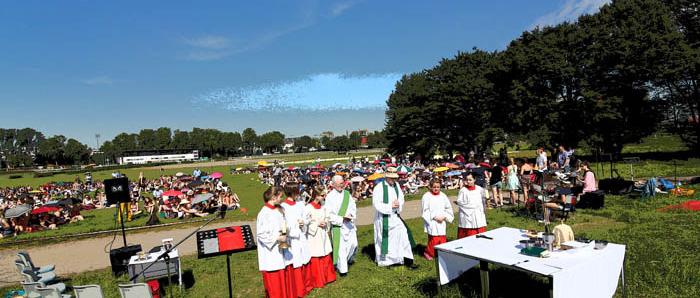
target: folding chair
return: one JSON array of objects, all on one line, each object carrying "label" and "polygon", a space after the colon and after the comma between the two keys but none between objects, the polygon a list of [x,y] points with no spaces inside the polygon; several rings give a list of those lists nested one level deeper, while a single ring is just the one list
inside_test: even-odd
[{"label": "folding chair", "polygon": [[118,284],[120,294],[122,298],[152,298],[151,290],[147,283],[135,283],[133,284]]},{"label": "folding chair", "polygon": [[42,298],[69,298],[72,296],[69,294],[62,294],[58,289],[49,287],[36,287],[35,290],[40,294]]},{"label": "folding chair", "polygon": [[76,298],[102,298],[104,297],[100,286],[98,285],[83,285],[79,286],[74,286],[74,291]]},{"label": "folding chair", "polygon": [[28,297],[44,297],[42,294],[38,292],[38,288],[49,288],[54,289],[60,293],[65,291],[66,287],[64,283],[58,283],[50,285],[46,285],[42,283],[38,282],[22,282],[23,289],[25,290],[25,295]]},{"label": "folding chair", "polygon": [[43,273],[47,272],[52,271],[55,269],[55,265],[49,265],[38,267],[35,266],[31,259],[31,258],[28,253],[24,251],[21,251],[17,253],[18,257],[26,267],[38,273]]},{"label": "folding chair", "polygon": [[46,283],[51,282],[55,280],[56,276],[54,272],[49,272],[38,274],[28,269],[20,262],[15,261],[15,264],[18,271],[23,277],[26,282],[39,282]]}]

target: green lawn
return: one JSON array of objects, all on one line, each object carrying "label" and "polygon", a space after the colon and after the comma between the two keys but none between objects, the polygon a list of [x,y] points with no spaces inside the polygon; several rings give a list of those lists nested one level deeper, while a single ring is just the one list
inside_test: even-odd
[{"label": "green lawn", "polygon": [[[605,208],[600,210],[579,210],[571,217],[569,222],[577,236],[606,240],[627,245],[627,258],[626,277],[628,297],[700,297],[700,259],[696,255],[697,241],[700,237],[700,212],[658,212],[657,208],[682,202],[688,198],[665,196],[643,201],[620,196],[607,196]],[[311,297],[377,297],[385,295],[396,297],[431,297],[436,295],[434,263],[419,257],[422,245],[415,254],[419,270],[411,271],[401,268],[378,268],[370,257],[373,251],[373,234],[371,226],[359,227],[358,235],[360,246],[357,261],[350,269],[349,275],[322,289],[313,290]],[[195,256],[183,257],[183,266],[187,283],[184,292],[173,287],[175,297],[225,297],[227,291],[225,261],[224,256],[199,260]],[[547,287],[545,279],[496,267],[491,276],[491,292],[496,297],[545,296]],[[264,294],[255,252],[235,254],[232,258],[232,269],[234,293],[238,297],[260,297]],[[118,280],[112,279],[110,269],[67,276],[68,285],[101,284],[106,297],[118,297],[116,284],[126,282],[124,277]],[[536,221],[520,216],[512,209],[487,210],[489,229],[505,226],[520,228],[541,228]],[[475,296],[479,291],[478,270],[472,269],[459,279],[442,288],[446,297]],[[411,227],[418,243],[424,245],[427,241],[420,218],[406,221]],[[449,238],[454,239],[457,227],[453,224],[450,228]]]}]

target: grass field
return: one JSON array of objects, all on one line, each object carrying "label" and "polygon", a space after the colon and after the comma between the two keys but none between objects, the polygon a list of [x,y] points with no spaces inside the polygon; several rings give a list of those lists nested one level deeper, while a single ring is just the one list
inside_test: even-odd
[{"label": "grass field", "polygon": [[[700,259],[696,257],[697,241],[700,237],[700,212],[658,212],[657,208],[682,202],[688,199],[671,196],[661,196],[644,201],[620,196],[607,196],[605,208],[600,210],[579,210],[570,218],[569,222],[577,236],[606,240],[627,245],[627,257],[626,277],[628,297],[700,297]],[[349,275],[322,289],[313,290],[311,297],[377,297],[389,295],[396,297],[431,297],[436,295],[434,263],[417,256],[423,253],[420,245],[415,254],[419,269],[412,272],[401,267],[391,268],[378,268],[371,257],[373,253],[373,234],[371,226],[359,227],[358,235],[360,246],[356,263],[350,267]],[[172,286],[174,297],[225,297],[227,292],[225,261],[224,256],[199,260],[193,256],[183,257],[186,285],[182,291]],[[547,295],[546,280],[525,274],[495,267],[491,274],[491,293],[497,297],[538,297]],[[234,295],[238,297],[262,297],[264,293],[255,252],[235,254],[232,258],[232,270]],[[111,270],[105,269],[67,277],[68,285],[100,284],[105,292],[105,297],[118,297],[116,283],[126,283],[125,276],[116,281],[111,275]],[[542,230],[536,221],[519,215],[514,209],[487,210],[489,229],[504,226]],[[446,297],[475,296],[479,291],[479,278],[477,269],[472,269],[459,279],[443,287],[443,293]],[[427,241],[420,218],[406,221],[414,232],[418,243],[424,245]],[[453,223],[447,238],[454,239],[457,229]]]}]

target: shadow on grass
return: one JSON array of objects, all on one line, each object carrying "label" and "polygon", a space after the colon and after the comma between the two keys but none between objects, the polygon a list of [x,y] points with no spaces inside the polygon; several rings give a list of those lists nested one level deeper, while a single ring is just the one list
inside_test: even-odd
[{"label": "shadow on grass", "polygon": [[[489,274],[490,292],[490,296],[495,297],[545,297],[549,296],[549,286],[546,278],[536,276],[526,273],[505,268],[500,268],[492,266]],[[433,277],[425,278],[414,284],[414,287],[427,296],[432,297],[479,297],[481,292],[480,272],[477,267],[474,267],[446,285],[441,286],[438,293],[437,277]]]}]

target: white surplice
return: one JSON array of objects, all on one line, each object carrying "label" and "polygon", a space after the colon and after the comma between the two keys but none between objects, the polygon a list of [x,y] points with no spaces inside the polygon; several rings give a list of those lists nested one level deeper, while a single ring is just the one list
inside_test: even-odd
[{"label": "white surplice", "polygon": [[[442,191],[437,195],[428,192],[423,195],[421,202],[422,204],[422,217],[424,221],[424,230],[428,235],[435,236],[446,236],[447,221],[451,223],[454,219],[454,214],[452,206],[447,196]],[[445,217],[444,222],[438,222],[434,219],[437,217]]]},{"label": "white surplice", "polygon": [[[398,198],[393,186],[390,186],[387,182],[383,181],[375,186],[373,190],[372,202],[375,209],[374,232],[375,243],[376,261],[379,266],[387,266],[395,264],[403,264],[404,258],[413,259],[412,248],[408,236],[407,229],[399,217],[404,203],[404,196],[402,190],[396,185],[398,189]],[[389,215],[388,222],[389,229],[388,246],[388,251],[386,255],[381,254],[382,231],[383,217],[384,213]],[[384,194],[383,189],[383,184],[387,184],[388,198],[388,203],[383,203]],[[398,208],[392,208],[392,203],[396,200],[400,201]]]},{"label": "white surplice", "polygon": [[459,228],[468,228],[473,229],[483,227],[487,225],[483,202],[483,198],[485,197],[485,193],[484,189],[477,185],[476,185],[474,190],[470,190],[466,187],[462,187],[459,192],[457,202],[456,202],[459,209]]},{"label": "white surplice", "polygon": [[[330,224],[329,219],[329,214],[327,211],[325,206],[316,205],[321,208],[316,208],[315,203],[306,204],[305,210],[309,220],[306,231],[309,246],[309,250],[311,257],[322,257],[332,253],[332,246],[329,233],[329,228]],[[320,222],[326,222],[325,228],[318,227]]]},{"label": "white surplice", "polygon": [[277,240],[281,234],[282,225],[285,220],[282,214],[279,210],[270,208],[266,204],[258,214],[256,221],[256,237],[258,245],[257,250],[259,269],[261,271],[276,271],[286,268],[286,260],[291,260],[291,254],[286,250],[280,250]]},{"label": "white surplice", "polygon": [[310,255],[305,231],[300,226],[299,221],[302,221],[302,227],[305,227],[308,219],[305,213],[305,207],[304,202],[293,202],[293,205],[286,200],[281,203],[288,228],[288,234],[289,250],[292,256],[290,263],[288,260],[287,265],[292,264],[294,268],[298,268],[310,261]]}]

